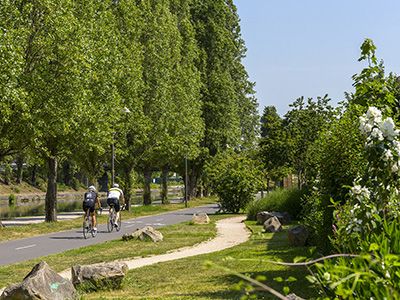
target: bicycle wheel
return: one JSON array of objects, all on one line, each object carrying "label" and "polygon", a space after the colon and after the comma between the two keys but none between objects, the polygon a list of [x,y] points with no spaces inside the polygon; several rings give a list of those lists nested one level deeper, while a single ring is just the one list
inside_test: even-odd
[{"label": "bicycle wheel", "polygon": [[89,236],[89,220],[86,215],[83,223],[83,233],[84,239],[87,239]]},{"label": "bicycle wheel", "polygon": [[110,207],[109,212],[109,216],[108,220],[107,225],[108,232],[112,232],[114,228],[114,208],[112,207]]}]

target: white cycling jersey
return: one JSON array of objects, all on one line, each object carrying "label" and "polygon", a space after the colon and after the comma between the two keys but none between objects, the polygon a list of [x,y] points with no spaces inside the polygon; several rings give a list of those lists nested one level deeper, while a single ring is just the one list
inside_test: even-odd
[{"label": "white cycling jersey", "polygon": [[123,191],[119,188],[114,187],[109,190],[107,198],[113,198],[120,199],[121,196],[123,196]]}]

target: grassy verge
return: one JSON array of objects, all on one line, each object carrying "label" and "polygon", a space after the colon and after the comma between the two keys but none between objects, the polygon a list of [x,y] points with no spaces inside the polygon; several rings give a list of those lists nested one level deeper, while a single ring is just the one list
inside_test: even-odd
[{"label": "grassy verge", "polygon": [[190,246],[212,238],[216,235],[215,221],[230,216],[228,215],[209,216],[212,222],[206,225],[192,225],[188,222],[164,227],[158,229],[164,235],[164,241],[160,243],[133,241],[125,242],[121,240],[116,240],[72,250],[57,254],[47,256],[25,262],[0,267],[0,288],[10,284],[20,282],[29,272],[35,264],[43,260],[47,262],[54,270],[60,272],[77,264],[89,264],[119,260],[126,260],[131,258],[152,255],[162,254],[168,251],[182,247]]},{"label": "grassy verge", "polygon": [[[255,222],[248,222],[248,226],[252,229],[253,235],[249,241],[233,248],[218,252],[145,267],[129,271],[122,290],[115,291],[94,293],[82,295],[82,299],[239,299],[246,294],[237,277],[218,268],[204,268],[204,262],[210,261],[218,265],[243,274],[249,275],[254,278],[260,275],[267,277],[263,283],[281,292],[286,284],[291,291],[304,298],[309,298],[313,296],[313,292],[305,278],[307,271],[303,268],[291,268],[267,263],[266,260],[280,260],[290,262],[297,256],[307,256],[307,248],[290,248],[288,244],[286,228],[283,232],[274,234],[261,233],[262,227],[255,225]],[[277,299],[269,294],[258,291],[253,294],[257,299]],[[280,277],[284,280],[292,276],[298,280],[286,283],[273,280]]]},{"label": "grassy verge", "polygon": [[[30,237],[43,234],[68,230],[81,227],[82,223],[82,218],[75,219],[50,223],[45,223],[33,224],[26,226],[17,226],[0,228],[0,242],[3,241],[12,240],[22,238]],[[122,213],[123,220],[143,216],[157,214],[176,210],[185,208],[184,202],[177,204],[157,205],[133,207],[130,212],[124,211]],[[188,207],[193,207],[217,202],[215,198],[197,198],[189,200]],[[98,216],[98,223],[103,224],[107,222],[107,215]]]}]

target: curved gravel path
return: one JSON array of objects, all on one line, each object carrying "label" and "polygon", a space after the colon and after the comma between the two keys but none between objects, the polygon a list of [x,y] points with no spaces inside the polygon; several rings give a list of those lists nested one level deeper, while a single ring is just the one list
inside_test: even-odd
[{"label": "curved gravel path", "polygon": [[[123,261],[128,264],[129,269],[133,269],[162,262],[170,261],[193,256],[215,252],[229,248],[242,243],[248,240],[250,233],[243,222],[245,220],[245,216],[223,219],[216,222],[217,231],[217,235],[214,239],[200,243],[194,246],[181,248],[162,255],[156,255],[142,258],[142,257],[133,259],[128,261]],[[65,278],[71,279],[71,272],[69,268],[68,270],[58,273]]]}]

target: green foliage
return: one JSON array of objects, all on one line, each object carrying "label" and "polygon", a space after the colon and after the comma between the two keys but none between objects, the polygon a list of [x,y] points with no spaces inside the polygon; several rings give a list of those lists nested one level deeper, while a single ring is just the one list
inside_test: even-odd
[{"label": "green foliage", "polygon": [[207,163],[206,168],[206,175],[209,181],[209,184],[218,196],[221,205],[221,209],[230,212],[237,213],[242,209],[244,209],[249,202],[254,199],[254,194],[260,185],[261,174],[255,165],[255,162],[243,155],[234,153],[223,153],[216,156]]},{"label": "green foliage", "polygon": [[256,220],[256,216],[258,212],[263,211],[271,211],[288,212],[292,218],[297,219],[299,218],[302,208],[302,200],[307,194],[306,190],[300,190],[296,188],[290,189],[277,189],[268,193],[265,197],[259,200],[255,200],[249,203],[246,209],[247,211],[247,218],[250,220]]},{"label": "green foliage", "polygon": [[277,181],[282,179],[289,172],[288,163],[289,151],[290,147],[288,144],[288,134],[283,125],[283,120],[278,114],[274,106],[267,106],[264,110],[261,120],[261,138],[259,144],[260,160],[261,160],[267,177],[267,181],[272,180]]},{"label": "green foliage", "polygon": [[8,198],[8,205],[10,208],[14,208],[16,204],[16,196],[14,194],[10,194]]},{"label": "green foliage", "polygon": [[398,219],[391,222],[382,221],[379,232],[366,235],[364,240],[352,241],[357,243],[359,248],[363,249],[357,257],[353,257],[325,260],[323,264],[316,264],[316,269],[315,276],[308,277],[318,287],[325,292],[326,296],[321,298],[328,299],[400,299],[400,283],[399,279],[400,273],[400,220]]},{"label": "green foliage", "polygon": [[318,97],[316,101],[309,97],[305,103],[304,97],[301,97],[291,104],[292,109],[285,116],[284,124],[289,136],[289,140],[287,144],[289,155],[288,157],[290,165],[298,176],[299,182],[299,187],[305,184],[313,184],[310,181],[309,171],[310,167],[308,163],[307,156],[309,156],[310,148],[323,129],[328,127],[331,122],[335,119],[336,111],[329,103],[331,99],[326,95],[323,97]]},{"label": "green foliage", "polygon": [[301,214],[301,220],[304,225],[306,225],[310,233],[308,240],[311,244],[317,247],[320,252],[325,253],[329,253],[333,248],[331,243],[331,239],[333,232],[333,215],[334,207],[329,196],[314,190],[311,194],[303,198],[303,208]]},{"label": "green foliage", "polygon": [[366,39],[361,46],[361,54],[359,61],[367,60],[368,66],[361,71],[360,73],[353,76],[355,92],[348,95],[348,98],[351,104],[361,105],[364,109],[369,106],[373,106],[378,108],[388,115],[393,117],[398,120],[400,111],[399,106],[400,83],[395,74],[390,74],[386,77],[383,62],[379,62],[375,54],[376,47],[371,39]]}]

